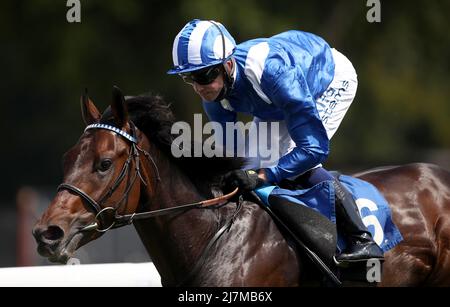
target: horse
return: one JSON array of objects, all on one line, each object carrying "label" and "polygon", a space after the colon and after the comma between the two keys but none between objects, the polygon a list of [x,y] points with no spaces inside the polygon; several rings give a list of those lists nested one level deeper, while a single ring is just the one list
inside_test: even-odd
[{"label": "horse", "polygon": [[[135,96],[125,99],[119,88],[114,88],[112,103],[102,115],[86,93],[81,98],[82,117],[87,127],[76,144],[63,156],[64,181],[46,210],[33,228],[39,254],[53,262],[65,263],[80,247],[96,239],[109,229],[130,224],[134,225],[152,261],[160,274],[163,286],[298,286],[308,284],[311,264],[286,237],[268,213],[255,202],[236,197],[211,207],[197,206],[221,193],[211,184],[226,171],[240,166],[235,159],[213,158],[175,158],[171,155],[172,137],[170,130],[175,118],[168,104],[159,96]],[[353,175],[375,185],[390,204],[394,222],[405,240],[385,254],[382,277],[377,286],[450,286],[450,173],[436,165],[416,163],[372,169]],[[138,214],[147,214],[144,219],[137,219]],[[196,206],[179,206],[188,202]]]}]

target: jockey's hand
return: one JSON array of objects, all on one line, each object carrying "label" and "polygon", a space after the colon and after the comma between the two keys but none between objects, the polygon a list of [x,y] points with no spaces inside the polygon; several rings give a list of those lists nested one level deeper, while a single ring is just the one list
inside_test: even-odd
[{"label": "jockey's hand", "polygon": [[240,192],[250,191],[261,186],[265,181],[260,177],[256,171],[252,170],[235,170],[227,173],[223,176],[221,180],[220,185],[225,194],[233,191],[234,189],[239,188]]}]

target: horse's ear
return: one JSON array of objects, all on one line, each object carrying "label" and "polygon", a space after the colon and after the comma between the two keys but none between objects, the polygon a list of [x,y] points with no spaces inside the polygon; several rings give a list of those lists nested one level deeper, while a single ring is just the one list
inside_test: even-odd
[{"label": "horse's ear", "polygon": [[111,105],[111,109],[116,123],[118,127],[124,127],[128,121],[128,113],[124,97],[121,90],[117,86],[113,86],[113,100]]},{"label": "horse's ear", "polygon": [[100,113],[94,104],[88,97],[87,88],[84,93],[82,95],[80,101],[81,99],[81,107],[82,117],[86,125],[89,125],[95,123],[99,121],[101,117]]}]

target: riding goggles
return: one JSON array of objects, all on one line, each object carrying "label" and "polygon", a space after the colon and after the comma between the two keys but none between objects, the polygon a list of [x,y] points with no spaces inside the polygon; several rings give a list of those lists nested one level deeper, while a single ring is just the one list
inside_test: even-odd
[{"label": "riding goggles", "polygon": [[180,75],[184,81],[185,82],[189,84],[197,83],[201,85],[207,85],[211,83],[218,77],[222,70],[222,64],[221,64],[205,68],[200,70],[187,73],[184,73],[180,74]]}]

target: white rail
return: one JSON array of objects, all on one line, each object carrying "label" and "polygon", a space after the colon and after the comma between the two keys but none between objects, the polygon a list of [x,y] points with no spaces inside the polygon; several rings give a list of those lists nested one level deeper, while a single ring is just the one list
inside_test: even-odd
[{"label": "white rail", "polygon": [[153,263],[125,263],[123,264],[98,264],[76,265],[43,266],[29,267],[5,268],[0,268],[0,287],[81,287],[161,287],[160,277]]}]

